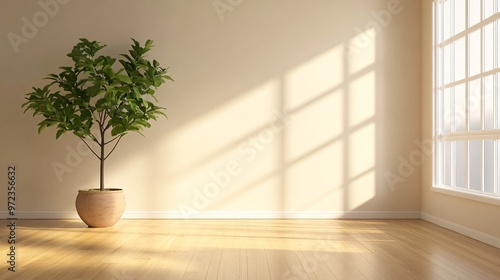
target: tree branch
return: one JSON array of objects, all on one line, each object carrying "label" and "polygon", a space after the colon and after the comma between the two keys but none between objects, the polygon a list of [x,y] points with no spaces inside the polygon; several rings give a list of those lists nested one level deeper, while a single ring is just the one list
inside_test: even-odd
[{"label": "tree branch", "polygon": [[113,139],[103,144],[106,145],[114,141],[118,138],[121,137],[120,135],[113,138]]},{"label": "tree branch", "polygon": [[106,160],[111,154],[115,149],[122,138],[124,134],[121,134],[118,139],[118,140],[115,144],[111,151],[108,153],[109,154],[105,156],[104,160]]},{"label": "tree branch", "polygon": [[[99,113],[96,111],[92,111],[92,117],[98,124],[99,122]],[[96,115],[97,112],[97,117]]]},{"label": "tree branch", "polygon": [[108,123],[106,127],[104,129],[106,132],[111,126],[112,125]]},{"label": "tree branch", "polygon": [[104,127],[104,125],[109,115],[108,114],[106,110],[104,112],[104,117],[102,123]]},{"label": "tree branch", "polygon": [[99,119],[97,121],[100,127],[102,127],[103,123],[102,120],[103,116],[103,112],[98,112],[98,115]]},{"label": "tree branch", "polygon": [[84,139],[85,138],[79,137],[89,149],[98,159],[101,159],[101,157],[96,154],[98,153],[94,152],[94,151],[88,144]]},{"label": "tree branch", "polygon": [[102,132],[106,132],[110,126],[109,122],[105,127],[105,125],[106,121],[109,115],[108,115],[107,111],[103,111],[103,115],[104,117],[102,119],[102,123],[101,121],[100,126],[102,130]]},{"label": "tree branch", "polygon": [[103,143],[100,143],[95,135],[91,133],[90,135],[92,136],[92,140],[98,144],[100,145]]}]

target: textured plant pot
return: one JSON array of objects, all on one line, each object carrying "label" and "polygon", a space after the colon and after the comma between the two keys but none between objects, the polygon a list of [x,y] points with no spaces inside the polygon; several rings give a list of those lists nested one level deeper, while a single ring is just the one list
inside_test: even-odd
[{"label": "textured plant pot", "polygon": [[122,189],[105,189],[104,191],[100,191],[97,189],[90,189],[88,190],[79,190],[75,203],[77,212],[84,223],[93,228],[111,227],[120,219],[125,209],[125,197]]}]

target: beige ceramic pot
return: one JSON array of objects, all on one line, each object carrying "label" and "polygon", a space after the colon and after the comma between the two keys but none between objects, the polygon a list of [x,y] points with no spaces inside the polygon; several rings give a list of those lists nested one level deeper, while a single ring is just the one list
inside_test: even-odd
[{"label": "beige ceramic pot", "polygon": [[109,227],[113,226],[121,217],[125,209],[125,197],[122,189],[106,189],[103,191],[99,191],[99,189],[90,189],[88,190],[79,190],[76,200],[76,210],[81,219],[90,227],[96,228]]}]

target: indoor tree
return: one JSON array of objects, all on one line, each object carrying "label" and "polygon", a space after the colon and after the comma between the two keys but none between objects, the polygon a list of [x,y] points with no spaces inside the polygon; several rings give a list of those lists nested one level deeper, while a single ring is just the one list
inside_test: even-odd
[{"label": "indoor tree", "polygon": [[[71,132],[82,140],[92,152],[100,160],[100,191],[104,191],[104,162],[113,153],[123,136],[130,132],[140,132],[143,128],[151,126],[150,121],[155,120],[160,116],[166,116],[164,112],[165,108],[157,106],[158,101],[155,95],[157,88],[167,81],[172,79],[156,60],[147,60],[146,55],[153,46],[153,41],[147,40],[144,45],[132,38],[133,43],[127,54],[121,54],[121,59],[113,58],[98,52],[107,46],[99,42],[81,38],[68,55],[75,65],[66,67],[59,67],[63,71],[58,74],[49,74],[46,78],[51,82],[41,88],[33,87],[33,91],[26,95],[27,102],[22,105],[26,111],[33,110],[33,116],[40,116],[44,118],[38,125],[38,134],[47,127],[56,127],[56,139],[66,132]],[[93,149],[91,142],[96,142],[98,149]]]}]

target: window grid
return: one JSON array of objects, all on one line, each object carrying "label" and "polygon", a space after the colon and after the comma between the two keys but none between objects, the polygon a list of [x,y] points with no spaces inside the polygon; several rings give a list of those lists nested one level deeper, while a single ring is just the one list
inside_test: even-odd
[{"label": "window grid", "polygon": [[[485,0],[435,0],[433,7],[434,14],[433,37],[434,44],[433,61],[434,105],[434,141],[435,145],[434,168],[434,185],[455,188],[465,189],[471,192],[500,196],[500,132],[500,104],[498,88],[500,72],[499,65],[499,29],[500,13],[499,0],[493,0],[493,10],[487,10]],[[471,22],[472,5],[479,5],[479,22]],[[472,73],[473,64],[479,66],[479,73]],[[470,175],[472,168],[477,169],[479,177]],[[479,42],[471,38],[477,30]],[[479,46],[478,53],[472,51],[474,44]],[[463,64],[465,68],[465,76],[459,72]],[[457,59],[462,59],[465,55],[463,63],[457,64]],[[457,15],[456,12],[463,10],[465,14]],[[485,34],[486,30],[492,30],[492,34]],[[477,80],[480,84],[471,89]],[[480,59],[474,63],[475,55]],[[460,121],[464,121],[463,126],[459,127]],[[470,149],[473,142],[476,148]],[[487,40],[493,41],[486,46]],[[465,168],[465,174],[460,173]],[[493,166],[490,165],[493,158]]]}]

